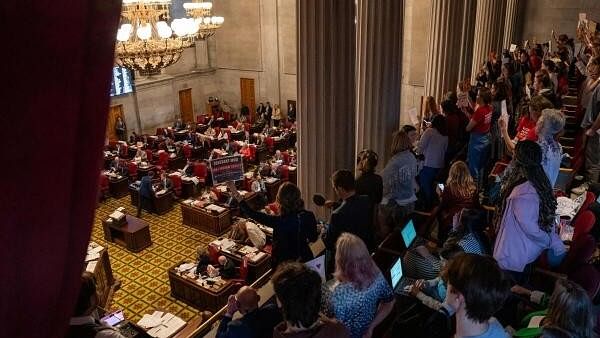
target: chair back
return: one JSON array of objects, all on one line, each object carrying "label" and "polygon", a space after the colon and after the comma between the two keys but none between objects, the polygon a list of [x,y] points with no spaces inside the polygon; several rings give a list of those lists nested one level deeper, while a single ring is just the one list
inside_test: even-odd
[{"label": "chair back", "polygon": [[214,244],[210,243],[208,246],[208,252],[210,260],[212,264],[218,264],[218,259],[220,255],[220,249]]},{"label": "chair back", "polygon": [[145,150],[147,159],[148,162],[152,162],[153,160],[153,154],[151,149],[147,149]]},{"label": "chair back", "polygon": [[246,281],[248,276],[248,269],[249,271],[248,264],[248,257],[246,256],[244,256],[241,261],[240,263],[239,272],[239,278],[242,280]]},{"label": "chair back", "polygon": [[192,149],[191,145],[187,144],[183,146],[183,150],[184,156],[186,159],[190,159],[192,155]]},{"label": "chair back", "polygon": [[282,179],[287,181],[288,179],[289,181],[289,167],[286,165],[281,165],[279,170]]},{"label": "chair back", "polygon": [[162,167],[163,165],[163,171],[168,166],[169,154],[166,152],[160,152],[159,155],[159,163]]},{"label": "chair back", "polygon": [[574,230],[573,239],[590,233],[596,221],[596,218],[593,212],[589,210],[586,210],[582,212],[580,211],[572,224]]},{"label": "chair back", "polygon": [[101,191],[105,191],[108,190],[109,186],[109,181],[107,175],[106,175],[102,173],[101,172],[99,182],[99,186]]},{"label": "chair back", "polygon": [[181,195],[182,187],[182,180],[180,175],[171,174],[169,176],[173,184],[173,189],[177,197]]},{"label": "chair back", "polygon": [[198,162],[200,163],[196,163],[194,167],[194,175],[198,177],[199,178],[206,178],[207,174],[207,168],[206,163],[202,162]]},{"label": "chair back", "polygon": [[137,164],[134,162],[128,162],[128,168],[129,176],[132,177],[137,177]]},{"label": "chair back", "polygon": [[269,136],[270,137],[266,137],[265,142],[270,152],[271,151],[272,151],[274,147],[274,140],[273,138]]},{"label": "chair back", "polygon": [[289,165],[288,164],[290,163],[290,159],[291,157],[288,151],[285,151],[280,154],[282,154],[283,164]]}]

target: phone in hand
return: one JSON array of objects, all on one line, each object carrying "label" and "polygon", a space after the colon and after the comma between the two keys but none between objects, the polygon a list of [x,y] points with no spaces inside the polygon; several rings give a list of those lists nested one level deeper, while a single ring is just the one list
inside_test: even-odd
[{"label": "phone in hand", "polygon": [[438,186],[438,187],[442,193],[444,191],[444,187],[445,188],[443,183],[439,183]]}]

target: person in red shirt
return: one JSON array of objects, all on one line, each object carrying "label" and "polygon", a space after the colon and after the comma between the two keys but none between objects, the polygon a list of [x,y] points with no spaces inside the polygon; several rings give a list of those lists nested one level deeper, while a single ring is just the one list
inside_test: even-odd
[{"label": "person in red shirt", "polygon": [[493,109],[491,105],[492,99],[491,91],[487,88],[481,88],[478,93],[476,100],[477,105],[473,114],[465,130],[470,133],[467,158],[470,172],[473,177],[478,183],[482,183],[482,173],[488,159],[490,147],[490,137],[489,132],[491,127],[492,113]]},{"label": "person in red shirt", "polygon": [[529,105],[529,113],[523,116],[519,121],[517,128],[517,132],[513,140],[511,139],[508,133],[506,124],[504,120],[499,120],[499,124],[506,147],[512,153],[514,150],[517,142],[525,140],[537,141],[536,125],[538,120],[541,115],[541,111],[545,109],[549,109],[553,108],[553,104],[543,96],[538,95],[531,98]]}]

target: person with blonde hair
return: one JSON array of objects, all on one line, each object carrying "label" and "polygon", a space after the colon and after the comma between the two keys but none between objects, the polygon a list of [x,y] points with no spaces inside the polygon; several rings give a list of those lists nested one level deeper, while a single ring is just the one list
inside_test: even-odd
[{"label": "person with blonde hair", "polygon": [[479,202],[477,186],[473,178],[470,174],[468,167],[464,161],[456,161],[450,168],[448,178],[443,188],[438,188],[437,191],[440,196],[440,204],[437,209],[438,223],[438,243],[444,243],[452,226],[454,216],[465,208],[471,209],[479,207]]},{"label": "person with blonde hair", "polygon": [[372,337],[373,329],[383,321],[393,309],[395,301],[393,291],[371,257],[365,244],[359,237],[348,233],[343,233],[338,239],[336,245],[335,267],[334,280],[332,284],[325,287],[323,291],[324,313],[329,316],[335,318],[344,324],[349,329],[351,338]]},{"label": "person with blonde hair", "polygon": [[417,199],[415,193],[418,187],[416,181],[416,177],[418,173],[417,161],[412,152],[412,143],[407,133],[403,130],[399,130],[394,133],[391,147],[391,156],[382,173],[383,187],[383,197],[380,204],[379,213],[380,220],[378,224],[382,227],[377,235],[382,238],[386,236],[393,228],[402,224],[404,220],[414,209],[415,202]]},{"label": "person with blonde hair", "polygon": [[538,143],[542,151],[542,160],[541,164],[550,182],[551,187],[554,187],[560,170],[560,165],[563,157],[562,148],[558,141],[563,131],[565,123],[565,118],[561,111],[557,109],[544,109],[536,125],[536,130],[538,137]]}]

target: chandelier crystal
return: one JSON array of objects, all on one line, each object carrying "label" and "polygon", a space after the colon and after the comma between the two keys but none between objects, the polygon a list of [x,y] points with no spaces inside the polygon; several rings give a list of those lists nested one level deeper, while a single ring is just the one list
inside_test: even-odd
[{"label": "chandelier crystal", "polygon": [[148,76],[160,73],[161,69],[173,64],[179,60],[184,49],[193,45],[196,39],[202,40],[214,35],[215,30],[225,22],[223,17],[211,16],[212,2],[199,2],[185,3],[184,7],[191,18],[177,18],[170,21],[170,10],[171,0],[123,0],[121,27],[117,30],[116,55],[119,62],[128,68],[138,70],[140,74]]}]

